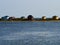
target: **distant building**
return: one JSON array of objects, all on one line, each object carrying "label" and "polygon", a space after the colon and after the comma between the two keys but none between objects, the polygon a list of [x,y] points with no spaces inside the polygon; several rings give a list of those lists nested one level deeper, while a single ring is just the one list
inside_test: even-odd
[{"label": "distant building", "polygon": [[46,16],[42,16],[42,20],[45,20],[46,18]]},{"label": "distant building", "polygon": [[33,16],[32,15],[28,15],[27,19],[29,20],[33,20]]},{"label": "distant building", "polygon": [[58,20],[60,18],[57,16],[53,16],[52,19],[54,20]]}]

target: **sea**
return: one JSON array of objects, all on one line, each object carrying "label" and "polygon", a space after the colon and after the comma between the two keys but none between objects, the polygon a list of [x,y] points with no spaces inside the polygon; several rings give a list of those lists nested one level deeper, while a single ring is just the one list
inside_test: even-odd
[{"label": "sea", "polygon": [[37,22],[28,21],[24,22],[0,22],[0,45],[60,45],[60,22]]}]

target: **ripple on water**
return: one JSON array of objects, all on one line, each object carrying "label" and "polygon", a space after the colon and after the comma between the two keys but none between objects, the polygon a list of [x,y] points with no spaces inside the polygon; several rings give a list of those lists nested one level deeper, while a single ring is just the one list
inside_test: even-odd
[{"label": "ripple on water", "polygon": [[[8,35],[2,36],[0,38],[1,41],[0,41],[0,44],[2,44],[2,42],[4,42],[5,41],[5,45],[6,43],[13,44],[13,43],[22,44],[23,45],[25,44],[25,45],[35,45],[38,44],[38,45],[41,44],[44,45],[44,44],[47,45],[50,44],[51,45],[51,44],[55,44],[56,45],[56,44],[60,44],[60,33],[57,32],[17,32],[17,33],[12,33]],[[3,41],[4,40],[4,41]]]}]

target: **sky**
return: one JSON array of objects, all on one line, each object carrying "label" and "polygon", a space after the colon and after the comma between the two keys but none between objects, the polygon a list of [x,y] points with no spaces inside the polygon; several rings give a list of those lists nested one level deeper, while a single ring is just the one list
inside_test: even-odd
[{"label": "sky", "polygon": [[23,16],[27,17],[29,15],[33,15],[35,17],[43,17],[41,16],[52,17],[54,15],[56,15],[60,17],[60,0],[0,0],[0,17],[7,15],[10,16],[20,17]]}]

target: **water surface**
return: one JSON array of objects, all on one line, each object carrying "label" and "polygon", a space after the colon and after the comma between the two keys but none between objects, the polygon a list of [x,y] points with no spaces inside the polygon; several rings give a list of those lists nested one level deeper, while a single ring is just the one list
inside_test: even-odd
[{"label": "water surface", "polygon": [[0,45],[60,45],[60,22],[0,22]]}]

